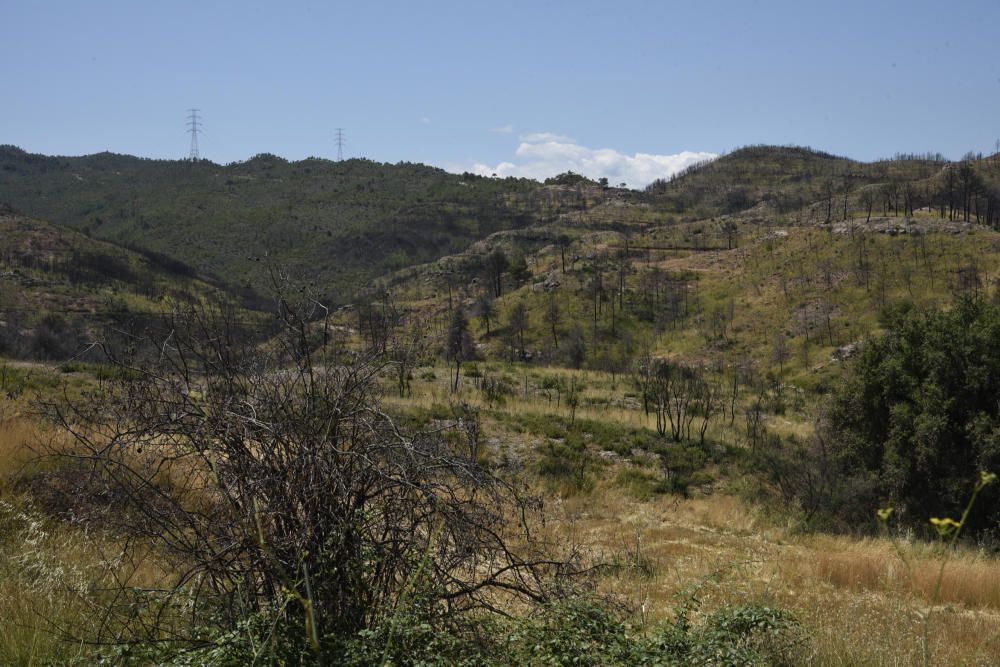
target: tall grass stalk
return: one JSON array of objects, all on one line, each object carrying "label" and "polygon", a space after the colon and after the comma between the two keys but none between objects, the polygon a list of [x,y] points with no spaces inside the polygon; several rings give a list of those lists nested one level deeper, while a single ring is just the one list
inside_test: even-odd
[{"label": "tall grass stalk", "polygon": [[[916,612],[921,621],[922,660],[925,667],[931,665],[930,644],[930,629],[931,619],[940,601],[942,584],[946,568],[978,495],[985,487],[997,479],[997,474],[985,471],[980,473],[980,477],[975,486],[965,507],[960,519],[932,517],[930,522],[937,532],[941,544],[945,546],[944,553],[939,566],[929,606],[926,610],[917,610]],[[916,579],[913,564],[898,541],[890,533],[886,531],[896,552],[904,564],[911,581],[911,591],[916,589]],[[892,512],[892,507],[878,510],[877,517],[885,527]]]}]

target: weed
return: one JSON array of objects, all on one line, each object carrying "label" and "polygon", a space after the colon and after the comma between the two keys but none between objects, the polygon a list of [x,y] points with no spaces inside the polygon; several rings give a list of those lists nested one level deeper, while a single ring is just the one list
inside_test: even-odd
[{"label": "weed", "polygon": [[[930,632],[931,620],[940,602],[946,566],[954,552],[954,548],[974,506],[978,496],[983,489],[997,480],[997,474],[983,471],[975,485],[961,516],[958,520],[948,517],[932,517],[929,521],[935,530],[943,550],[928,607],[924,609],[916,609],[915,614],[919,617],[922,629],[921,636],[922,662],[927,667],[931,664]],[[893,540],[892,544],[910,576],[912,588],[917,589],[915,569],[911,560],[898,541]],[[884,528],[893,513],[893,508],[887,507],[877,511],[877,517]]]}]

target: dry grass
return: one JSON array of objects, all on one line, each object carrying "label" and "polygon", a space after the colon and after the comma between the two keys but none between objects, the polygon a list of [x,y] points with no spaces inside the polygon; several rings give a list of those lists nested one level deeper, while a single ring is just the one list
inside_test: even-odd
[{"label": "dry grass", "polygon": [[[905,567],[888,539],[855,540],[845,537],[799,536],[769,523],[731,496],[715,496],[686,500],[662,498],[643,503],[601,490],[557,503],[561,531],[591,546],[596,556],[624,564],[601,582],[605,590],[623,595],[649,624],[669,617],[678,594],[698,582],[706,582],[699,596],[706,610],[723,605],[759,602],[793,610],[805,625],[809,640],[802,657],[803,663],[823,665],[917,665],[922,658],[921,625],[916,611],[927,608],[941,561],[939,552],[929,546],[903,545],[914,570],[915,587],[911,587]],[[946,565],[941,601],[931,621],[931,650],[935,665],[994,665],[1000,663],[1000,562],[975,551],[958,551]]]},{"label": "dry grass", "polygon": [[89,610],[79,597],[69,591],[86,583],[79,567],[92,559],[80,553],[78,541],[70,536],[73,531],[65,527],[54,534],[41,517],[27,507],[24,499],[13,495],[9,487],[33,456],[28,446],[39,437],[39,424],[18,416],[14,405],[8,401],[2,406],[7,419],[0,419],[0,551],[0,640],[0,664],[41,664],[68,660],[79,656],[79,650],[60,641],[53,630],[62,623],[70,623],[79,627],[88,616]]},{"label": "dry grass", "polygon": [[[851,540],[844,538],[816,537],[809,540],[818,553],[813,568],[815,575],[840,588],[893,592],[906,591],[923,600],[929,600],[933,598],[942,560],[946,555],[942,549],[929,545],[897,544],[907,558],[906,564],[888,540]],[[986,608],[1000,611],[1000,563],[978,551],[961,550],[949,559],[942,577],[939,598],[943,604],[955,603],[970,608]]]},{"label": "dry grass", "polygon": [[[402,400],[395,396],[386,396],[386,403],[405,409],[412,408],[429,409],[436,405],[447,405],[454,401],[461,400],[473,406],[483,409],[488,407],[480,393],[470,386],[456,393],[436,387],[426,388],[415,386],[413,396]],[[640,410],[629,409],[613,406],[601,407],[579,406],[575,413],[577,419],[610,422],[630,427],[655,429],[655,419],[652,415],[648,417]],[[491,409],[511,415],[557,415],[568,420],[570,416],[570,409],[563,404],[557,407],[555,401],[548,405],[545,398],[532,391],[531,395],[526,399],[521,395],[509,398],[501,404],[494,404]]]},{"label": "dry grass", "polygon": [[[797,534],[750,509],[737,497],[719,494],[688,499],[660,496],[642,502],[622,493],[604,474],[592,493],[547,501],[550,536],[562,544],[583,544],[595,557],[619,565],[600,581],[601,588],[629,600],[639,620],[651,625],[670,616],[679,594],[702,582],[699,597],[706,611],[725,605],[757,602],[792,610],[805,626],[808,642],[801,657],[803,665],[908,665],[921,663],[921,626],[917,611],[928,607],[943,554],[935,546],[900,542],[912,570],[908,570],[888,539],[854,539],[838,536]],[[22,522],[16,534],[7,531],[0,516],[0,619],[0,664],[63,663],[79,654],[81,648],[60,642],[49,631],[52,624],[86,624],[93,601],[80,593],[107,575],[92,539],[69,526],[39,524],[35,529]],[[935,665],[1000,665],[1000,562],[982,553],[961,549],[948,561],[941,589],[941,603],[931,621],[931,649]],[[44,434],[35,423],[19,418],[0,422],[0,478],[15,474],[31,455],[23,445]],[[432,383],[415,398],[400,402],[408,407],[448,402]],[[137,581],[161,581],[170,576],[149,559],[135,575]],[[635,425],[636,411],[594,411],[594,418]],[[536,402],[511,399],[504,410],[547,412]],[[587,380],[596,386],[603,379],[592,375]],[[8,494],[0,499],[15,509]]]},{"label": "dry grass", "polygon": [[45,518],[26,498],[9,496],[0,499],[0,620],[0,665],[65,664],[77,659],[87,664],[94,648],[69,638],[95,636],[103,615],[97,612],[106,605],[108,592],[120,587],[152,588],[170,581],[172,574],[151,551],[139,549],[128,558],[121,558],[122,546],[116,539],[75,526]]},{"label": "dry grass", "polygon": [[[679,593],[700,582],[708,582],[700,595],[706,610],[723,605],[759,602],[795,611],[810,637],[802,663],[824,665],[899,665],[922,664],[922,627],[918,611],[928,609],[944,554],[937,545],[824,535],[801,535],[750,509],[736,497],[718,494],[686,500],[658,495],[647,501],[635,500],[610,481],[615,475],[605,474],[591,493],[553,500],[547,505],[557,518],[551,525],[553,538],[561,542],[585,545],[595,557],[619,566],[600,582],[603,589],[628,599],[639,619],[651,624],[669,617]],[[963,549],[951,555],[944,572],[939,600],[930,625],[930,649],[935,665],[1000,665],[1000,561],[978,551]],[[640,411],[613,407],[606,409],[580,408],[578,416],[634,426],[647,426]],[[416,386],[416,397],[398,403],[403,406],[446,404],[455,396],[434,382]],[[510,413],[564,413],[535,396],[526,400],[521,396],[510,398],[501,410]],[[806,434],[808,425],[792,416],[773,420],[771,427],[784,433]],[[588,372],[586,382],[597,391],[609,391],[610,377]],[[478,404],[478,393],[465,388],[463,398]],[[508,434],[503,440],[534,439],[530,434]],[[910,570],[896,550],[904,550]]]},{"label": "dry grass", "polygon": [[29,472],[36,456],[32,446],[61,436],[28,417],[17,416],[0,421],[0,665],[87,664],[94,648],[68,640],[67,635],[80,636],[93,635],[100,617],[95,611],[101,609],[103,596],[117,586],[156,587],[171,580],[172,573],[153,552],[134,545],[129,558],[122,559],[123,547],[115,537],[103,534],[99,527],[84,527],[48,518],[25,493],[19,492],[17,483]]},{"label": "dry grass", "polygon": [[8,419],[0,419],[0,484],[19,473],[34,455],[30,449],[30,445],[38,440],[42,432],[37,422],[20,416],[14,416]]},{"label": "dry grass", "polygon": [[[4,535],[0,549],[0,622],[0,664],[62,664],[81,654],[81,648],[62,641],[58,635],[63,628],[69,627],[84,632],[93,610],[77,592],[93,580],[85,568],[94,556],[80,552],[78,539],[67,530],[55,535],[45,530],[39,522],[11,535]],[[9,531],[12,518],[16,518],[19,508],[6,503],[0,506],[0,521],[5,522],[4,533]]]}]

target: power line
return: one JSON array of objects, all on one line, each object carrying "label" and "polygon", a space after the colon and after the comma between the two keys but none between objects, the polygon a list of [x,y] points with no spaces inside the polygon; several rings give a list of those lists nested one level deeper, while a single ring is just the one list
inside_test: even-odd
[{"label": "power line", "polygon": [[193,161],[200,159],[198,141],[198,135],[201,131],[201,122],[199,116],[199,109],[192,108],[188,109],[187,126],[187,131],[191,136],[189,159]]},{"label": "power line", "polygon": [[335,141],[337,148],[337,161],[343,160],[343,147],[345,143],[344,134],[343,128],[336,128]]}]

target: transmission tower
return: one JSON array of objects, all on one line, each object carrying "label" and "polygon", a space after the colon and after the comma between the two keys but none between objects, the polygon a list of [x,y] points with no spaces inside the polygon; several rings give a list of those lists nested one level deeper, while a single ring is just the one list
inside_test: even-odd
[{"label": "transmission tower", "polygon": [[340,161],[343,159],[343,147],[345,143],[343,128],[336,128],[335,140],[337,148],[337,160]]},{"label": "transmission tower", "polygon": [[201,131],[201,122],[199,116],[199,109],[193,108],[188,110],[187,125],[187,132],[191,135],[189,159],[195,161],[199,159],[198,135]]}]

